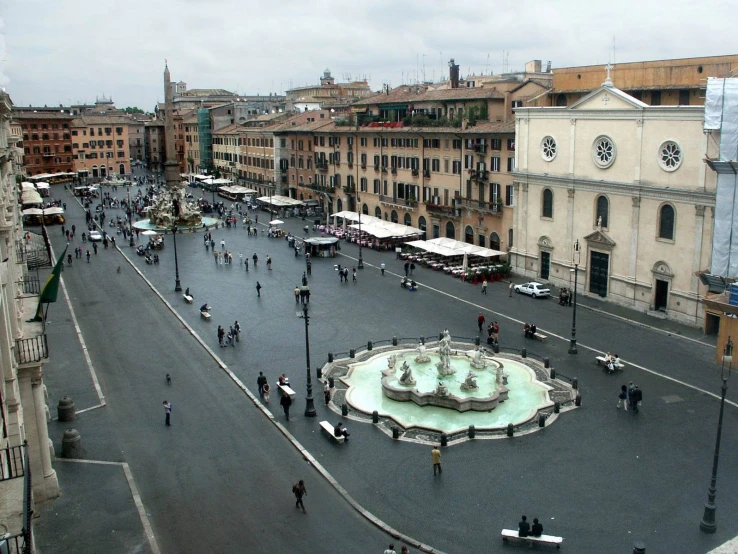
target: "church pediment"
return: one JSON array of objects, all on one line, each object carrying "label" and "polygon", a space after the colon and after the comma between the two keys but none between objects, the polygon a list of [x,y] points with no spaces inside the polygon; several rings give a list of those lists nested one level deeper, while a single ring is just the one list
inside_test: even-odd
[{"label": "church pediment", "polygon": [[615,241],[612,240],[603,230],[597,230],[592,233],[584,237],[590,247],[597,249],[612,250],[616,245]]},{"label": "church pediment", "polygon": [[645,103],[612,86],[603,86],[587,95],[571,105],[568,109],[573,111],[580,110],[639,110],[648,106]]}]

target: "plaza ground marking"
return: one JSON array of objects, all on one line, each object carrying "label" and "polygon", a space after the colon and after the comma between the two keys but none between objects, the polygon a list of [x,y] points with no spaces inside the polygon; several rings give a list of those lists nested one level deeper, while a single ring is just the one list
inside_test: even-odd
[{"label": "plaza ground marking", "polygon": [[[417,282],[425,289],[432,291],[493,314],[510,321],[523,325],[525,322],[489,308],[464,299],[436,288]],[[681,385],[720,400],[721,396],[680,380],[658,372],[629,361],[622,357],[621,360],[630,364],[631,366],[654,375]],[[577,342],[577,346],[585,349],[600,355],[605,355],[605,353],[587,345]],[[544,329],[539,329],[549,335],[567,342],[571,340]],[[725,402],[737,408],[738,404],[726,399]],[[401,275],[384,270],[390,275],[401,277]],[[356,260],[353,257],[342,254],[342,256]],[[373,265],[364,263],[372,267],[377,267]]]}]

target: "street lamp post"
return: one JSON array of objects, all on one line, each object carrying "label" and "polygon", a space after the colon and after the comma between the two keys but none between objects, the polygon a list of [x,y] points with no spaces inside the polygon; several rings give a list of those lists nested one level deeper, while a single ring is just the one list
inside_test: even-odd
[{"label": "street lamp post", "polygon": [[581,252],[578,238],[574,246],[573,258],[574,266],[574,290],[573,294],[574,296],[572,326],[570,343],[568,351],[569,354],[578,354],[576,336],[576,321],[577,299],[578,271],[578,266],[581,260]]},{"label": "street lamp post", "polygon": [[718,466],[724,408],[725,399],[727,391],[727,381],[731,371],[733,346],[732,340],[729,336],[724,349],[722,361],[721,374],[722,385],[721,388],[721,399],[714,456],[713,463],[711,481],[708,490],[708,500],[705,504],[703,517],[700,523],[700,529],[706,533],[715,533],[717,528],[715,517],[716,509],[715,501],[716,491],[716,481]]},{"label": "street lamp post", "polygon": [[128,188],[128,207],[129,229],[129,245],[133,248],[135,245],[133,234],[133,224],[132,217],[133,213],[131,204],[130,193],[131,185],[128,185],[127,190]]},{"label": "street lamp post", "polygon": [[173,243],[174,247],[175,267],[175,292],[181,292],[182,288],[181,287],[178,266],[178,261],[176,239],[176,235],[178,230],[176,224],[173,227]]},{"label": "street lamp post", "polygon": [[[364,267],[362,255],[362,246],[361,223],[361,215],[362,211],[360,205],[358,205],[358,220],[359,242],[359,251],[358,268],[363,269]],[[357,204],[359,203],[357,196]]]},{"label": "street lamp post", "polygon": [[309,333],[308,329],[309,325],[309,319],[307,297],[306,301],[303,305],[303,317],[305,321],[305,327],[306,361],[307,367],[306,371],[307,377],[307,389],[306,406],[304,414],[307,417],[314,417],[317,415],[312,392],[312,386],[310,366],[309,341]]}]

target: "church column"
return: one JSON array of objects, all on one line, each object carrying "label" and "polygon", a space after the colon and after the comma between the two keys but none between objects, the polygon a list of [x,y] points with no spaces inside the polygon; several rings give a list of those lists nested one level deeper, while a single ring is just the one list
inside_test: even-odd
[{"label": "church column", "polygon": [[569,149],[570,153],[569,158],[569,175],[574,175],[575,162],[576,134],[576,119],[570,119],[570,130]]},{"label": "church column", "polygon": [[633,295],[634,303],[636,300],[636,289],[635,282],[637,279],[637,262],[639,238],[640,205],[641,201],[640,197],[632,197],[631,228],[632,231],[631,236],[629,266],[629,277],[634,280],[633,287]]},{"label": "church column", "polygon": [[641,164],[643,145],[643,121],[644,120],[640,119],[636,121],[637,126],[636,131],[636,141],[638,145],[636,152],[636,156],[634,170],[634,183],[636,184],[640,183],[641,171]]},{"label": "church column", "polygon": [[695,218],[693,264],[690,290],[696,294],[699,292],[699,283],[698,272],[702,269],[701,264],[703,241],[705,206],[703,205],[695,205]]},{"label": "church column", "polygon": [[569,261],[573,260],[574,252],[574,244],[576,239],[574,237],[574,211],[575,189],[567,189],[568,202],[567,200],[567,237],[568,245],[565,252],[569,253]]}]

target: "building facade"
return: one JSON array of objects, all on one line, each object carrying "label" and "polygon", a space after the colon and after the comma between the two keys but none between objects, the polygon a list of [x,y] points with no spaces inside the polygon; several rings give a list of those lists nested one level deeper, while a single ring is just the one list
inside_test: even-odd
[{"label": "building facade", "polygon": [[200,157],[199,140],[197,110],[194,110],[183,118],[184,132],[184,136],[186,173],[194,173],[200,171]]},{"label": "building facade", "polygon": [[287,111],[308,111],[320,109],[340,109],[359,99],[372,96],[373,92],[366,79],[342,83],[336,83],[329,69],[326,69],[320,79],[320,84],[309,86],[292,88],[286,92]]},{"label": "building facade", "polygon": [[240,126],[233,124],[213,132],[212,139],[213,159],[214,173],[222,178],[234,180],[234,183],[239,175],[241,149],[239,133]]},{"label": "building facade", "polygon": [[146,158],[145,153],[145,121],[131,118],[128,125],[128,135],[129,149],[131,161],[145,162]]},{"label": "building facade", "polygon": [[163,172],[163,168],[165,144],[165,128],[163,120],[153,120],[145,124],[144,129],[144,136],[145,154],[147,162],[147,166],[151,171],[160,173]]},{"label": "building facade", "polygon": [[25,160],[25,175],[34,175],[48,173],[70,172],[74,169],[71,130],[72,116],[57,109],[56,111],[14,111],[13,118],[15,126],[20,126],[22,135]]},{"label": "building facade", "polygon": [[130,120],[126,117],[114,115],[97,115],[85,113],[73,119],[71,126],[74,166],[74,170],[79,173],[94,178],[99,178],[115,175],[128,175],[131,171],[128,127]]},{"label": "building facade", "polygon": [[514,271],[527,277],[570,288],[576,278],[579,293],[694,325],[700,325],[705,311],[701,301],[704,290],[696,274],[709,264],[715,197],[715,179],[702,161],[707,147],[702,128],[704,108],[681,106],[650,106],[614,87],[609,77],[602,86],[568,107],[524,108],[516,109],[515,217],[511,255]]},{"label": "building facade", "polygon": [[261,127],[255,126],[253,127],[243,127],[239,130],[240,142],[240,168],[239,183],[257,191],[259,196],[264,196],[277,194],[277,185],[280,181],[278,163],[275,159],[275,143],[274,126]]}]

